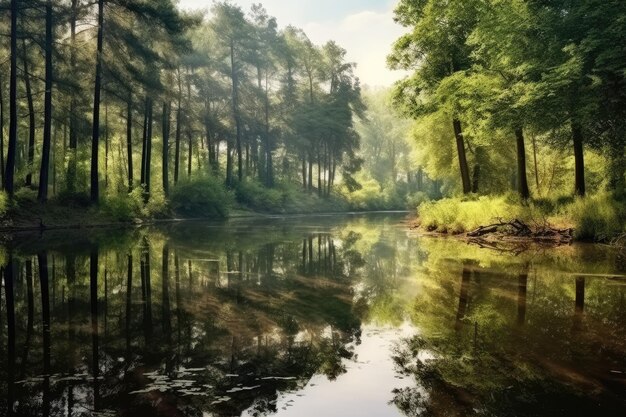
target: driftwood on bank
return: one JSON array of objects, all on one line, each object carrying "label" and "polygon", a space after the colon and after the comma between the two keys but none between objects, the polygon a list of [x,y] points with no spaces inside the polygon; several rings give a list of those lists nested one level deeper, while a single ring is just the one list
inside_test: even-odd
[{"label": "driftwood on bank", "polygon": [[467,237],[471,239],[484,239],[489,236],[496,237],[500,239],[505,238],[520,239],[557,244],[570,244],[573,240],[573,229],[557,229],[545,224],[536,226],[531,226],[517,219],[508,222],[502,221],[489,225],[482,226],[468,233]]}]

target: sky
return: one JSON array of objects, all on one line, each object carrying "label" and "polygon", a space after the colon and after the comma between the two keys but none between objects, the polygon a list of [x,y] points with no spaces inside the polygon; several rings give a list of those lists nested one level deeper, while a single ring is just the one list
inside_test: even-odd
[{"label": "sky", "polygon": [[[262,3],[270,16],[276,17],[281,28],[291,24],[304,30],[313,43],[320,45],[330,40],[334,40],[348,51],[347,59],[358,64],[355,73],[360,79],[362,84],[373,87],[382,86],[389,86],[404,76],[404,72],[392,71],[386,68],[386,57],[394,41],[406,30],[393,22],[393,9],[398,0],[232,0],[232,3],[237,4],[246,12],[250,10],[252,3]],[[179,0],[180,7],[187,9],[209,9],[214,0]]]}]

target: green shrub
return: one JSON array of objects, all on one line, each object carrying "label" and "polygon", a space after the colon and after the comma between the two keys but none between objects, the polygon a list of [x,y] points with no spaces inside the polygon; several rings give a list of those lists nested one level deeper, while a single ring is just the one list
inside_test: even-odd
[{"label": "green shrub", "polygon": [[106,215],[118,221],[122,222],[129,221],[142,216],[142,212],[143,202],[140,188],[136,188],[130,194],[119,194],[107,195],[100,201],[100,210]]},{"label": "green shrub", "polygon": [[229,211],[233,204],[233,195],[227,191],[224,187],[217,179],[204,177],[205,178],[194,178],[188,181],[181,182],[172,188],[170,195],[170,204],[173,211],[180,216],[189,217],[227,217]]},{"label": "green shrub", "polygon": [[91,205],[90,197],[87,193],[83,192],[72,192],[65,190],[61,190],[54,199],[58,202],[59,205],[73,207],[87,207]]},{"label": "green shrub", "polygon": [[15,191],[14,196],[14,202],[19,206],[24,204],[33,203],[37,201],[37,190],[29,187],[21,187]]},{"label": "green shrub", "polygon": [[254,210],[268,212],[279,212],[283,211],[288,202],[288,198],[289,194],[283,192],[279,189],[275,188],[266,188],[258,181],[248,179],[237,184],[235,190],[237,201],[244,206]]},{"label": "green shrub", "polygon": [[599,241],[606,241],[614,236],[624,232],[624,225],[626,221],[626,211],[624,202],[617,201],[609,193],[603,193],[592,196],[584,198],[578,198],[571,204],[564,208],[564,216],[572,220],[574,224],[575,232],[575,236],[578,240]]},{"label": "green shrub", "polygon": [[151,218],[167,218],[171,216],[171,211],[170,206],[167,199],[162,191],[155,192],[151,192],[150,197],[148,201],[144,207],[143,212],[144,216]]},{"label": "green shrub", "polygon": [[419,207],[423,204],[430,201],[430,198],[427,193],[419,191],[409,194],[407,197],[406,207],[409,209],[414,209]]},{"label": "green shrub", "polygon": [[11,203],[5,191],[0,191],[0,217],[5,215],[10,210],[11,204]]}]

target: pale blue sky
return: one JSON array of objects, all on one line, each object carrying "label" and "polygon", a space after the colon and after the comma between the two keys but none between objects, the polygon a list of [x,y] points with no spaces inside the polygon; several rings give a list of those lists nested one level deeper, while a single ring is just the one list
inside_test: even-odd
[{"label": "pale blue sky", "polygon": [[[315,43],[321,44],[332,39],[348,50],[348,59],[357,63],[356,73],[364,84],[375,86],[387,86],[403,76],[403,73],[393,72],[386,68],[385,59],[394,40],[403,33],[403,29],[393,22],[393,9],[398,0],[252,0],[231,0],[235,4],[239,5],[247,12],[253,3],[262,3],[270,15],[277,17],[280,28],[292,24],[303,29]],[[181,8],[208,9],[212,4],[213,0],[180,0]]]}]

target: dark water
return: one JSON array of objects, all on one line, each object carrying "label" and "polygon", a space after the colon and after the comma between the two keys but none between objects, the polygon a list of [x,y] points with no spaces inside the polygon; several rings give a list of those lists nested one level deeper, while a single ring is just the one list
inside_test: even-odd
[{"label": "dark water", "polygon": [[257,416],[264,415],[293,416],[626,416],[626,266],[623,252],[596,246],[574,246],[543,250],[530,249],[521,253],[483,249],[456,240],[420,237],[408,232],[401,216],[350,216],[241,221],[220,225],[196,222],[127,231],[55,232],[6,240],[0,253],[4,279],[0,307],[0,415],[45,416]]}]

